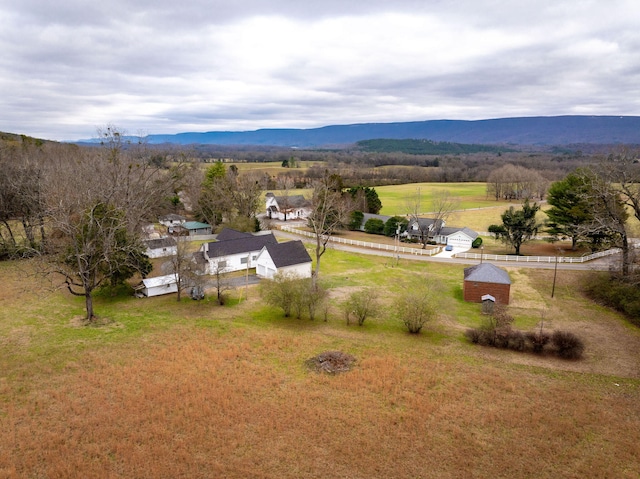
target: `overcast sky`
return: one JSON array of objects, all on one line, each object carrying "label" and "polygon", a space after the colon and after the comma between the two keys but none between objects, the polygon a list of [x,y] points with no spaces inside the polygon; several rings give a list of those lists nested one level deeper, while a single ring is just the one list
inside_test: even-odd
[{"label": "overcast sky", "polygon": [[444,119],[480,119],[522,116],[578,114],[591,115],[640,115],[640,0],[444,0],[440,1],[396,0],[181,0],[0,0],[0,131],[20,133],[48,139],[67,140],[95,137],[97,127],[112,124],[132,134],[222,130],[236,131],[278,127],[307,128],[336,124]]}]

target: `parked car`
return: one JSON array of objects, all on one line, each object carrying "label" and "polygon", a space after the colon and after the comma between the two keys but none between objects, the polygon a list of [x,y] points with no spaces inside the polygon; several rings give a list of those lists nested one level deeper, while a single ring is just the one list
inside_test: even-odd
[{"label": "parked car", "polygon": [[205,295],[203,288],[198,286],[194,286],[196,287],[192,287],[190,291],[190,295],[193,300],[200,300],[204,299]]},{"label": "parked car", "polygon": [[451,245],[446,245],[445,250],[446,251],[453,251],[453,246]]}]

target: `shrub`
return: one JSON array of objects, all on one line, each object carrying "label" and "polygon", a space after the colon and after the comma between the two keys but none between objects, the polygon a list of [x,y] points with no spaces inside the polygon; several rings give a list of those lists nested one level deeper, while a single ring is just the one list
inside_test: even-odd
[{"label": "shrub", "polygon": [[505,327],[496,329],[494,333],[495,337],[495,347],[503,348],[507,348],[509,344],[509,340],[511,333],[511,327]]},{"label": "shrub", "polygon": [[377,292],[372,288],[367,288],[362,290],[353,292],[349,297],[342,305],[344,311],[347,324],[349,326],[351,315],[355,316],[359,326],[362,326],[367,317],[373,317],[377,313],[379,306]]},{"label": "shrub", "polygon": [[398,317],[404,324],[411,334],[418,334],[426,323],[437,316],[437,285],[425,277],[417,276],[413,279],[413,283],[405,286],[402,293],[397,296],[394,307]]},{"label": "shrub", "polygon": [[526,347],[525,335],[521,331],[515,330],[511,330],[508,340],[507,347],[512,350],[517,351],[524,351]]},{"label": "shrub", "polygon": [[395,236],[398,230],[398,226],[400,226],[400,234],[406,230],[409,221],[405,218],[400,216],[393,216],[388,219],[384,226],[384,233],[386,236],[393,237]]},{"label": "shrub", "polygon": [[571,332],[563,331],[555,331],[551,339],[558,355],[559,356],[566,359],[577,359],[581,358],[584,351],[584,344],[581,339]]},{"label": "shrub", "polygon": [[549,343],[551,336],[546,332],[541,330],[539,331],[533,331],[525,333],[525,338],[532,352],[540,354],[544,351],[544,347]]},{"label": "shrub", "polygon": [[481,237],[477,237],[472,243],[472,248],[478,248],[482,245],[483,241]]},{"label": "shrub", "polygon": [[593,275],[588,281],[585,287],[588,296],[593,300],[615,309],[625,314],[635,325],[640,325],[640,288],[637,287],[638,281],[638,276],[631,276],[627,278],[620,278],[615,275]]},{"label": "shrub", "polygon": [[294,307],[298,310],[299,305],[298,303],[299,299],[298,296],[302,288],[299,286],[306,281],[296,276],[278,273],[273,279],[262,283],[260,289],[261,295],[268,304],[282,309],[285,317],[289,317]]},{"label": "shrub", "polygon": [[480,329],[474,328],[470,328],[465,331],[465,335],[469,341],[470,341],[475,344],[479,344],[482,333]]},{"label": "shrub", "polygon": [[366,221],[364,227],[364,231],[369,234],[383,235],[384,230],[384,223],[381,219],[375,218],[371,218]]},{"label": "shrub", "polygon": [[359,211],[356,211],[352,212],[350,221],[348,227],[351,230],[359,230],[362,224],[363,218],[364,220],[364,216],[363,212]]}]

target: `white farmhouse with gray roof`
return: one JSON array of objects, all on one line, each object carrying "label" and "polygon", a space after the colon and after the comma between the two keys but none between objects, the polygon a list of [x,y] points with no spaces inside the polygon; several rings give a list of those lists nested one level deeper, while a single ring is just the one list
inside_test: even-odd
[{"label": "white farmhouse with gray roof", "polygon": [[259,253],[266,244],[276,244],[277,241],[273,233],[253,235],[254,234],[238,232],[234,230],[230,232],[222,232],[217,237],[230,238],[225,240],[207,243],[203,244],[200,249],[207,263],[206,274],[212,274],[219,270],[226,272],[238,271],[255,267],[255,261]]},{"label": "white farmhouse with gray roof", "polygon": [[302,195],[281,196],[277,196],[269,192],[265,196],[266,204],[266,210],[267,216],[271,219],[276,219],[285,221],[290,220],[307,218],[311,211],[311,202]]}]

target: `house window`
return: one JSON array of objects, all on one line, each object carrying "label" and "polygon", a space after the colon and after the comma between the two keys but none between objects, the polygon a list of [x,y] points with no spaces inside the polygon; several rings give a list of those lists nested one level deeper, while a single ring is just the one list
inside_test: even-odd
[{"label": "house window", "polygon": [[241,264],[247,264],[248,260],[248,257],[243,257],[245,258],[241,258]]},{"label": "house window", "polygon": [[225,259],[224,261],[220,261],[217,263],[217,267],[220,268],[226,268],[227,266],[227,262]]}]

